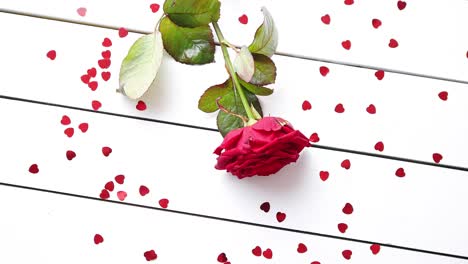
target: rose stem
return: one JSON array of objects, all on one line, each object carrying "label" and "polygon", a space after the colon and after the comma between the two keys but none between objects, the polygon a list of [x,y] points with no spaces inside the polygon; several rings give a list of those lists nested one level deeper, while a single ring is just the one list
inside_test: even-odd
[{"label": "rose stem", "polygon": [[253,114],[242,87],[239,81],[235,72],[232,64],[230,58],[226,45],[226,41],[221,31],[217,22],[212,22],[214,28],[221,47],[226,65],[227,65],[228,70],[235,87],[239,94],[244,108],[250,121],[251,120],[256,120]]}]

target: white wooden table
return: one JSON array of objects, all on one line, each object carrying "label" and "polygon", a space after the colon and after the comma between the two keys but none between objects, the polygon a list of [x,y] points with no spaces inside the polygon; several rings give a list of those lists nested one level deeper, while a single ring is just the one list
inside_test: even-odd
[{"label": "white wooden table", "polygon": [[[158,255],[154,263],[218,263],[219,254],[225,253],[230,263],[435,263],[439,264],[468,263],[468,125],[465,121],[468,111],[468,1],[407,0],[406,4],[393,0],[380,1],[356,0],[350,5],[340,0],[322,1],[293,0],[289,2],[266,0],[242,1],[222,0],[221,26],[227,38],[237,44],[247,44],[262,19],[260,6],[266,6],[274,16],[280,36],[278,54],[274,56],[278,71],[274,94],[261,99],[265,115],[283,116],[314,141],[314,147],[306,150],[296,164],[290,165],[274,176],[240,180],[214,168],[215,158],[212,152],[223,138],[216,132],[215,117],[197,110],[197,99],[208,86],[224,81],[226,76],[220,49],[216,53],[216,63],[198,67],[182,65],[166,55],[157,82],[157,89],[144,96],[146,111],[138,110],[135,103],[117,94],[119,66],[129,47],[141,34],[151,31],[162,10],[153,13],[150,4],[163,4],[162,0],[114,1],[6,0],[0,3],[1,44],[0,127],[0,263],[148,263],[144,253],[153,250]],[[98,88],[93,92],[79,78],[94,66]],[[105,50],[111,50],[112,62],[109,69],[102,70],[97,63]],[[101,199],[104,187],[112,190],[109,199]],[[122,39],[117,32],[122,26],[130,32]],[[351,214],[344,214],[343,209],[348,202],[354,209]],[[259,207],[269,201],[270,211],[266,214]],[[106,37],[112,41],[112,46],[105,47],[101,44]],[[286,219],[279,223],[276,213],[286,213]],[[116,175],[125,175],[123,185],[116,182]],[[52,49],[57,53],[53,61],[46,56]],[[111,73],[108,82],[102,79],[102,71]],[[302,110],[304,100],[312,105],[311,110]],[[242,14],[248,17],[247,25],[238,21]],[[345,112],[337,113],[334,108],[341,104]],[[343,47],[345,40],[352,44],[348,50]]]}]

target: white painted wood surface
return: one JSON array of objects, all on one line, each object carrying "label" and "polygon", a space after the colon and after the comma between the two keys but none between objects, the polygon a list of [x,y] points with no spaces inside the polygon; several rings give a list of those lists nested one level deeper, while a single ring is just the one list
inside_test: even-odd
[{"label": "white painted wood surface", "polygon": [[[468,201],[468,195],[465,188],[468,184],[468,173],[445,169],[316,149],[308,149],[296,164],[291,165],[272,177],[256,177],[242,181],[214,168],[215,157],[212,153],[222,139],[217,133],[116,117],[7,100],[0,100],[0,112],[11,112],[15,115],[5,115],[0,118],[3,127],[2,131],[0,160],[10,160],[0,168],[1,182],[90,196],[98,197],[107,182],[112,181],[116,175],[125,175],[126,179],[123,185],[116,184],[110,198],[117,200],[118,191],[125,191],[128,195],[125,201],[133,203],[156,206],[161,198],[169,199],[170,208],[188,212],[328,234],[468,256],[468,228],[465,224],[468,220],[466,212],[460,209],[459,201]],[[271,212],[266,214],[258,208],[265,200],[271,203]],[[349,202],[355,210],[351,215],[344,214],[341,209]],[[59,122],[65,113],[73,122],[70,126],[64,126]],[[340,223],[346,223],[350,229],[342,235],[336,226]],[[142,198],[139,192],[140,185],[148,186],[150,193]],[[276,219],[276,212],[286,213],[286,220],[280,224]],[[37,164],[40,172],[32,175],[28,170],[31,164]],[[77,127],[83,122],[89,123],[89,130],[83,133]],[[339,165],[347,158],[352,165],[348,171]],[[110,147],[113,151],[107,158],[102,154],[102,147]],[[68,161],[65,153],[70,150],[76,152],[76,158]],[[63,133],[69,127],[76,129],[71,139]],[[403,168],[406,174],[403,178],[394,176],[398,168]],[[329,172],[329,177],[324,182],[320,177],[320,171]],[[444,195],[435,195],[439,190]]]},{"label": "white painted wood surface", "polygon": [[[2,250],[0,261],[8,264],[37,263],[148,263],[143,256],[145,251],[154,250],[158,257],[153,263],[167,264],[192,262],[197,263],[218,263],[217,258],[220,253],[225,253],[231,263],[309,263],[316,261],[323,263],[346,263],[342,255],[343,250],[352,250],[351,263],[379,263],[383,264],[402,263],[421,263],[462,264],[466,261],[382,247],[377,255],[372,254],[368,244],[356,243],[293,233],[176,214],[57,195],[0,186],[0,197],[2,201],[0,208],[2,214],[0,246]],[[259,245],[263,250],[270,248],[274,254],[271,260],[253,255],[252,249]],[[305,244],[308,249],[306,253],[300,254],[296,250],[299,243]],[[93,241],[96,234],[100,234],[105,241],[97,245]]]},{"label": "white painted wood surface", "polygon": [[[399,10],[397,0],[380,1],[368,0],[354,0],[352,5],[346,5],[344,0],[322,1],[296,0],[287,2],[268,0],[243,1],[225,0],[222,4],[222,17],[219,22],[225,32],[226,37],[233,43],[248,45],[251,41],[256,28],[262,21],[261,6],[267,6],[274,16],[280,34],[279,51],[290,54],[381,68],[388,68],[394,70],[468,81],[468,35],[463,33],[468,30],[468,1],[454,0],[442,2],[435,0],[407,0],[405,9]],[[151,31],[162,12],[162,8],[156,14],[151,11],[150,4],[155,3],[162,5],[162,0],[113,1],[107,0],[97,1],[85,0],[73,3],[59,0],[36,1],[32,0],[2,1],[0,8],[67,19],[146,31]],[[341,43],[347,40],[351,40],[351,50],[345,50]],[[241,15],[246,15],[249,21],[246,25],[238,22]],[[330,15],[330,25],[324,24],[320,18],[326,15]],[[373,28],[372,19],[379,19],[382,23],[379,28]],[[87,8],[86,16],[82,17],[77,12],[77,8]],[[398,43],[398,48],[389,48],[390,39],[395,39]]]},{"label": "white painted wood surface", "polygon": [[[278,72],[277,83],[272,86],[275,90],[272,96],[261,98],[266,115],[280,115],[309,136],[316,132],[321,140],[317,144],[433,162],[433,153],[442,154],[441,164],[468,167],[468,140],[463,140],[468,132],[468,124],[452,117],[468,114],[468,85],[391,73],[386,73],[382,80],[377,79],[373,70],[355,68],[279,56],[275,56]],[[29,48],[31,36],[23,33],[26,29],[20,26],[4,28],[3,34],[10,36],[14,41],[4,43],[5,48],[0,51],[3,62],[0,66],[4,74],[0,94],[10,96],[91,109],[91,101],[100,100],[103,111],[207,127],[216,128],[213,116],[197,110],[198,99],[205,89],[215,84],[224,82],[226,75],[220,50],[216,54],[217,63],[198,67],[182,65],[166,55],[156,87],[143,99],[149,108],[143,112],[135,110],[135,103],[116,93],[120,63],[131,44],[139,35],[134,33],[120,40],[116,31],[33,18],[4,14],[0,14],[0,24],[26,25],[34,36],[34,49]],[[101,57],[101,52],[108,49],[112,51],[112,62],[109,70],[113,76],[107,83],[100,78],[101,71],[97,62]],[[79,78],[91,67],[98,69],[98,88],[94,93]],[[57,58],[52,62],[45,55],[51,48],[57,51]],[[100,44],[106,36],[113,40],[113,45],[109,49]],[[375,151],[374,147],[377,142],[384,142],[384,152]],[[341,114],[334,112],[337,104],[344,104],[345,112]],[[305,100],[311,103],[312,109],[304,112],[302,105]],[[327,67],[330,71],[325,77],[320,74],[320,67]],[[442,92],[448,92],[448,98],[445,102],[437,96]],[[365,110],[371,105],[375,106],[376,114],[370,114]],[[22,52],[13,52],[19,48]],[[182,72],[188,76],[181,77]]]}]

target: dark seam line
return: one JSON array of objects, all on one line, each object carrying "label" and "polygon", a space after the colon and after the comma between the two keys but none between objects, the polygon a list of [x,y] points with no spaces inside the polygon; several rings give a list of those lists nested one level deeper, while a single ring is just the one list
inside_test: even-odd
[{"label": "dark seam line", "polygon": [[[198,129],[202,130],[215,132],[219,132],[217,129],[185,124],[161,120],[148,118],[103,111],[97,111],[90,109],[83,108],[65,105],[53,103],[39,101],[28,99],[14,97],[2,95],[0,95],[0,99],[4,99],[9,100],[30,103],[55,107],[68,109],[112,116],[144,121],[169,125]],[[322,149],[332,151],[348,153],[359,155],[399,161],[423,165],[443,168],[461,171],[467,171],[468,173],[468,168],[464,167],[450,165],[440,164],[429,162],[405,158],[399,157],[366,152],[321,145],[317,144],[313,144],[311,148],[315,148]]]},{"label": "dark seam line", "polygon": [[[375,70],[382,70],[386,72],[417,77],[437,80],[464,84],[468,84],[468,81],[457,79],[429,75],[386,68],[368,65],[363,65],[355,63],[346,62],[321,58],[301,55],[283,52],[276,52],[277,55],[282,56],[313,61],[323,62],[333,64],[364,69]],[[61,22],[81,25],[101,28],[115,30],[119,30],[119,27],[106,25],[97,23],[86,22],[77,20],[67,19],[52,16],[42,15],[19,11],[2,8],[0,8],[0,13],[5,13],[36,18],[56,21]],[[130,28],[126,28],[128,32],[140,34],[149,34],[153,32],[134,29]],[[214,44],[219,45],[219,42]]]},{"label": "dark seam line", "polygon": [[275,226],[245,221],[200,214],[188,212],[169,209],[165,209],[156,207],[132,203],[109,200],[104,200],[100,198],[51,190],[13,184],[0,182],[0,186],[3,186],[47,193],[96,201],[104,202],[121,205],[139,208],[148,209],[164,212],[201,218],[226,222],[252,226],[263,228],[308,235],[332,239],[348,241],[357,243],[370,244],[378,244],[384,247],[394,248],[397,249],[447,257],[468,260],[468,256],[458,255],[440,252],[421,249],[408,247],[365,240],[338,236],[314,232],[295,229]]}]

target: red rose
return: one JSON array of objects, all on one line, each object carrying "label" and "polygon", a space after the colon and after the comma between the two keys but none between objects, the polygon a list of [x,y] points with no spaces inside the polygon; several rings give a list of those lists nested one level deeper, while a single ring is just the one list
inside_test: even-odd
[{"label": "red rose", "polygon": [[306,147],[311,146],[308,138],[303,135],[300,131],[296,130],[286,121],[280,118],[274,117],[264,117],[253,125],[233,130],[228,133],[219,147],[213,152],[219,156],[215,168],[221,170],[226,170],[241,179],[245,177],[250,177],[255,175],[262,176],[267,176],[275,173],[288,164],[296,161],[299,157],[299,153]]}]

